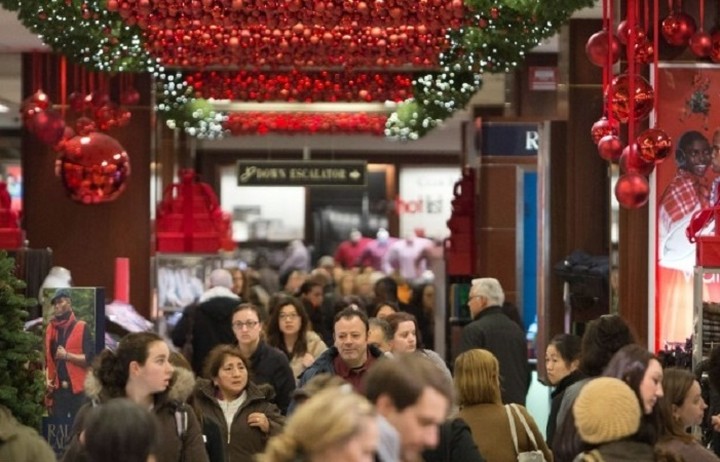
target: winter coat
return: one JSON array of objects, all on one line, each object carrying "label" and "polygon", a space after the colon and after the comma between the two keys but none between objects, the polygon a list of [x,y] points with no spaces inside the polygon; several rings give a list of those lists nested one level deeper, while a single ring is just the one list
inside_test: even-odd
[{"label": "winter coat", "polygon": [[[216,391],[210,380],[199,378],[195,390],[196,403],[202,411],[205,419],[212,419],[221,429],[225,443],[225,456],[227,462],[253,462],[255,454],[263,452],[269,438],[281,432],[285,419],[277,406],[270,401],[273,391],[267,386],[258,386],[249,381],[246,387],[247,397],[234,416],[231,427],[228,428],[221,404],[216,397]],[[257,427],[251,427],[248,423],[248,415],[258,412],[265,414],[269,421],[269,432],[265,433]]]},{"label": "winter coat", "polygon": [[[195,382],[192,372],[181,368],[176,368],[168,390],[155,396],[155,403],[152,411],[156,417],[158,425],[158,440],[155,453],[157,462],[208,462],[208,457],[203,440],[201,427],[194,412],[185,402],[192,392]],[[88,374],[85,384],[85,392],[93,401],[81,407],[76,416],[71,434],[72,439],[62,460],[64,462],[84,462],[88,461],[86,454],[83,450],[78,438],[80,434],[84,429],[84,421],[92,406],[99,405],[112,399],[125,396],[112,396],[102,385],[94,374]],[[187,420],[187,425],[180,428],[177,420]]]},{"label": "winter coat", "polygon": [[580,454],[575,458],[575,462],[654,462],[656,458],[654,449],[652,445],[626,440],[622,440],[601,445],[594,450],[585,452]]},{"label": "winter coat", "polygon": [[[316,375],[326,373],[333,375],[337,375],[333,364],[334,360],[339,354],[337,347],[333,346],[326,350],[316,359],[314,363],[303,372],[298,383],[298,388],[302,388],[309,380]],[[369,353],[371,355],[375,358],[380,358],[384,356],[384,353],[374,345],[368,345]]]},{"label": "winter coat", "polygon": [[185,309],[182,317],[172,332],[172,341],[175,346],[182,348],[190,338],[192,346],[192,352],[190,360],[193,370],[198,377],[202,376],[203,363],[208,354],[215,346],[223,344],[231,344],[236,342],[236,338],[232,329],[232,317],[234,309],[241,303],[239,297],[229,290],[223,287],[214,287],[204,293],[199,304],[190,305]]},{"label": "winter coat", "polygon": [[680,457],[686,461],[699,462],[718,462],[720,459],[711,451],[705,447],[696,440],[685,440],[678,438],[669,438],[661,441],[655,446],[663,451]]},{"label": "winter coat", "polygon": [[471,431],[468,425],[461,418],[455,418],[444,422],[440,427],[439,441],[437,447],[423,451],[422,457],[424,462],[485,462],[485,460],[479,452]]},{"label": "winter coat", "polygon": [[48,444],[35,430],[20,423],[15,419],[10,410],[0,404],[0,462],[56,462],[55,454]]},{"label": "winter coat", "polygon": [[527,353],[527,342],[523,330],[505,314],[500,306],[491,306],[481,311],[472,322],[463,328],[460,344],[460,353],[473,349],[480,348],[490,351],[498,360],[501,384],[502,403],[514,403],[525,405],[526,397],[530,383],[531,371],[529,365]]},{"label": "winter coat", "polygon": [[575,370],[561,380],[551,394],[551,404],[550,411],[547,422],[546,433],[546,440],[550,446],[552,444],[555,433],[558,413],[567,388],[586,377],[580,370]]},{"label": "winter coat", "polygon": [[[317,333],[313,331],[307,331],[306,335],[307,347],[307,352],[315,358],[319,357],[321,353],[328,349],[327,345],[323,341]],[[303,357],[295,356],[290,361],[290,365],[293,371],[294,378],[299,378],[306,368],[302,362]]]},{"label": "winter coat", "polygon": [[296,387],[296,382],[289,362],[285,354],[278,349],[271,346],[261,339],[255,351],[249,358],[251,367],[251,379],[256,385],[267,384],[271,385],[276,393],[273,401],[280,409],[283,414],[286,413],[291,400],[292,395]]}]

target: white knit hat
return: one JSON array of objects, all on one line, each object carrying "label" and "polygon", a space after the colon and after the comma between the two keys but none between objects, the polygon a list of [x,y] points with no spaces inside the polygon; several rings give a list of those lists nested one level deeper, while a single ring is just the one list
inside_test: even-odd
[{"label": "white knit hat", "polygon": [[635,393],[626,383],[619,379],[610,377],[600,377],[591,380],[582,388],[573,406],[573,413],[575,420],[575,425],[582,440],[591,444],[599,444],[618,440],[635,434],[639,427],[642,413],[639,401]]}]

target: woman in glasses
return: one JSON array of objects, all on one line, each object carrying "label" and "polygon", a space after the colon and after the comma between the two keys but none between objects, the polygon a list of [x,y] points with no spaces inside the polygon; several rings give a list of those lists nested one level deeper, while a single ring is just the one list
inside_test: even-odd
[{"label": "woman in glasses", "polygon": [[289,360],[293,373],[296,378],[308,367],[309,367],[320,354],[328,348],[319,335],[309,328],[309,318],[300,301],[293,297],[282,297],[276,301],[272,309],[267,329],[267,343],[283,352]]},{"label": "woman in glasses", "polygon": [[255,305],[248,303],[243,303],[236,308],[232,317],[232,328],[238,343],[239,350],[249,362],[254,375],[254,380],[257,385],[266,383],[272,386],[275,392],[274,401],[285,415],[293,392],[296,386],[294,376],[287,357],[280,351],[267,344],[262,337],[263,327],[260,315],[260,309]]},{"label": "woman in glasses", "polygon": [[236,462],[253,462],[256,454],[263,452],[269,437],[280,433],[285,421],[277,406],[268,400],[273,393],[267,385],[258,386],[252,381],[248,362],[237,347],[230,345],[221,345],[214,348],[207,357],[204,366],[204,379],[198,379],[195,391],[195,401],[205,418],[214,421],[222,430],[224,436],[226,460]]}]

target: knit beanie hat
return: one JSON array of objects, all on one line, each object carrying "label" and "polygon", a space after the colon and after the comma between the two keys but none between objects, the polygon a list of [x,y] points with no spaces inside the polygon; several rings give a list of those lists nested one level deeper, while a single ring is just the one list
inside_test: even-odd
[{"label": "knit beanie hat", "polygon": [[618,440],[635,434],[640,426],[641,412],[639,401],[632,389],[620,379],[609,377],[600,377],[589,381],[581,390],[574,404],[572,409],[575,420],[575,425],[580,436],[583,441],[592,444],[599,444]]}]

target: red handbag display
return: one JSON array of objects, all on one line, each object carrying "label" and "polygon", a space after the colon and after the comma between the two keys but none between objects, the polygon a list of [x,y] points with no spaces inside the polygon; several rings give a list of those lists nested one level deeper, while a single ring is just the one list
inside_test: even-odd
[{"label": "red handbag display", "polygon": [[220,208],[217,196],[210,186],[197,180],[196,173],[191,168],[180,171],[180,183],[174,183],[165,188],[162,199],[158,206],[156,222],[156,247],[158,252],[172,252],[213,253],[222,249],[231,251],[235,247],[231,233],[231,222],[229,214],[223,212]]}]

